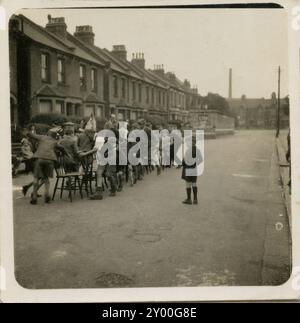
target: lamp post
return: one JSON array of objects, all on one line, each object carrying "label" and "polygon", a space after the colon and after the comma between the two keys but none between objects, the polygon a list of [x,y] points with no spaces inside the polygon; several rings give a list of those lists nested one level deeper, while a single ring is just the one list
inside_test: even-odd
[{"label": "lamp post", "polygon": [[278,88],[277,105],[277,122],[276,137],[278,137],[280,133],[280,85],[281,69],[279,65],[278,72]]}]

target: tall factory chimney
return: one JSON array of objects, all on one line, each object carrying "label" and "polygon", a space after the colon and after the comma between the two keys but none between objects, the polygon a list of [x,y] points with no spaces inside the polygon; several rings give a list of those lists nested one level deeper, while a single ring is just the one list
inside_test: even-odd
[{"label": "tall factory chimney", "polygon": [[229,71],[229,93],[228,98],[231,99],[232,99],[232,68],[230,68]]}]

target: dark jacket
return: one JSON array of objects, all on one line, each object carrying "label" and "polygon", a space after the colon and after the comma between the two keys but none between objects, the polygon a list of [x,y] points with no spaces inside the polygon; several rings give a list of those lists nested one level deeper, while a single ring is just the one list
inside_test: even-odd
[{"label": "dark jacket", "polygon": [[38,141],[38,146],[33,156],[33,158],[37,158],[49,160],[57,161],[57,157],[55,151],[55,149],[64,150],[64,148],[60,145],[58,143],[55,139],[49,136],[32,134],[33,133],[28,133],[27,136],[34,139]]},{"label": "dark jacket", "polygon": [[66,152],[67,157],[71,160],[75,161],[77,159],[78,155],[78,149],[77,144],[74,139],[70,136],[65,135],[59,142],[60,145],[63,146]]},{"label": "dark jacket", "polygon": [[84,152],[85,152],[89,151],[93,149],[94,143],[93,139],[91,137],[84,133],[83,133],[78,136],[78,150]]}]

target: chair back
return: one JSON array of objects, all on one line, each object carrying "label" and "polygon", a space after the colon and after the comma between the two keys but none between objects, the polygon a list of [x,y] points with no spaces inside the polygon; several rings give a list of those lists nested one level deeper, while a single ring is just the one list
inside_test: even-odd
[{"label": "chair back", "polygon": [[66,174],[64,162],[64,159],[62,155],[58,155],[57,158],[57,162],[55,163],[55,167],[56,175],[59,176],[64,176]]},{"label": "chair back", "polygon": [[84,175],[91,176],[93,175],[93,167],[95,155],[93,154],[89,155],[88,155],[81,158],[80,160]]}]

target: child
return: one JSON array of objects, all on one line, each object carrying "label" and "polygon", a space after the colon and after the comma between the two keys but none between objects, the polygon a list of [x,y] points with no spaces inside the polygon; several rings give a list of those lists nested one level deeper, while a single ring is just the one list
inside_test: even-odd
[{"label": "child", "polygon": [[[192,138],[192,143],[191,147],[188,147],[185,153],[184,159],[183,160],[182,179],[184,179],[186,183],[186,185],[187,199],[182,202],[185,204],[190,204],[188,205],[194,204],[198,204],[197,191],[197,177],[198,175],[197,168],[203,161],[202,155],[199,149],[197,148],[196,143],[196,138],[194,135]],[[187,157],[192,158],[190,157],[196,158],[196,162],[191,165],[190,166],[187,162]],[[193,189],[193,198],[194,196],[193,203],[191,197],[191,192]],[[193,172],[190,176],[189,172]]]},{"label": "child", "polygon": [[55,150],[57,148],[64,152],[65,152],[64,148],[58,144],[57,140],[57,136],[56,132],[49,130],[46,136],[42,135],[37,135],[29,132],[25,134],[30,138],[32,138],[38,141],[37,149],[33,156],[36,159],[34,167],[34,178],[33,185],[34,185],[32,197],[30,203],[34,205],[37,204],[37,199],[38,183],[40,178],[43,178],[45,186],[45,194],[44,192],[45,203],[50,203],[51,199],[49,194],[50,184],[49,178],[53,178],[54,162],[57,161]]},{"label": "child", "polygon": [[[22,146],[21,147],[22,155],[25,165],[25,171],[28,175],[29,172],[34,172],[34,165],[35,159],[33,158],[35,145],[34,146],[34,142],[32,142],[24,135],[22,140],[21,142]],[[35,183],[31,182],[30,183],[23,186],[22,189],[23,195],[26,196],[28,189]],[[39,188],[44,184],[43,179],[39,185]],[[33,134],[35,132],[29,131]],[[26,131],[24,128],[23,132]],[[40,197],[39,194],[38,197]]]},{"label": "child", "polygon": [[63,146],[67,154],[64,157],[64,161],[65,171],[68,173],[73,172],[77,172],[79,168],[78,155],[78,149],[77,142],[74,140],[73,135],[73,131],[70,129],[66,129],[63,137],[59,142],[60,145]]}]

